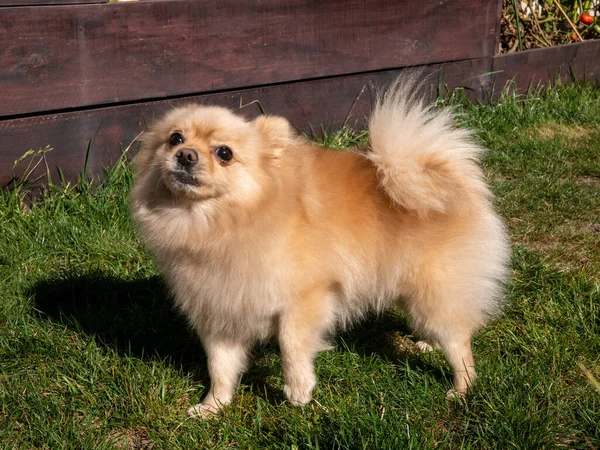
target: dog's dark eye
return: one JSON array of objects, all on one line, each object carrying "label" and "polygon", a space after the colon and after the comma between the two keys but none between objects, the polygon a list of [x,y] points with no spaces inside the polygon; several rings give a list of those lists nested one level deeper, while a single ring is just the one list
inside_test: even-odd
[{"label": "dog's dark eye", "polygon": [[170,136],[169,141],[170,146],[176,146],[184,143],[184,139],[182,135],[179,133],[174,133]]},{"label": "dog's dark eye", "polygon": [[220,160],[225,163],[229,162],[233,159],[233,154],[230,148],[226,146],[220,146],[215,149],[214,153],[217,157]]}]

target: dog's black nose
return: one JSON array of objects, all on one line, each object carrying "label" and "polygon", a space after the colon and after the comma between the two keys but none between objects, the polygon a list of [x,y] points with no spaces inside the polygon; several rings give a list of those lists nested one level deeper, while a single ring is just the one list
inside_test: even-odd
[{"label": "dog's black nose", "polygon": [[188,148],[179,149],[175,156],[176,156],[178,162],[181,166],[188,167],[192,167],[197,164],[198,160],[198,155],[196,151],[192,149]]}]

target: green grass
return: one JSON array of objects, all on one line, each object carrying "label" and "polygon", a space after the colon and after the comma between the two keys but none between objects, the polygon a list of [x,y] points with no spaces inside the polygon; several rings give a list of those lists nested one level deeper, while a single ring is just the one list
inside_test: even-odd
[{"label": "green grass", "polygon": [[[354,449],[449,448],[503,449],[600,448],[600,394],[587,377],[600,378],[600,90],[587,84],[568,87],[558,86],[536,97],[503,97],[497,104],[475,106],[459,99],[447,100],[460,114],[459,122],[479,130],[478,136],[490,149],[484,164],[498,198],[497,203],[510,228],[514,249],[513,274],[504,315],[477,335],[474,345],[479,379],[467,402],[447,404],[443,396],[450,386],[449,366],[439,352],[417,356],[403,317],[391,314],[371,320],[337,338],[335,348],[317,359],[318,383],[313,403],[302,409],[293,408],[283,398],[280,356],[272,344],[256,350],[255,362],[242,380],[235,403],[213,421],[186,419],[185,408],[203,397],[208,381],[198,340],[175,311],[149,254],[145,251],[130,221],[127,200],[132,176],[128,166],[119,164],[110,171],[108,181],[101,185],[82,184],[54,190],[33,206],[27,206],[20,191],[0,192],[0,448],[102,449],[177,448],[348,448]],[[324,145],[364,141],[364,133],[347,131],[325,138]]]}]

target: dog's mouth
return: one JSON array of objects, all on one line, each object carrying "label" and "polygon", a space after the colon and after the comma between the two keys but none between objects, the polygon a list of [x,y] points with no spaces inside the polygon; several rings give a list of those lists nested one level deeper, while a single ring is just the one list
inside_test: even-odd
[{"label": "dog's mouth", "polygon": [[168,168],[163,172],[162,181],[164,185],[171,193],[176,198],[186,198],[196,200],[203,200],[216,197],[216,192],[210,181],[203,178],[204,173],[200,170],[190,170],[178,168]]},{"label": "dog's mouth", "polygon": [[201,187],[202,185],[201,181],[196,177],[187,171],[178,170],[168,171],[164,178],[165,184],[173,193],[190,193]]},{"label": "dog's mouth", "polygon": [[171,173],[172,181],[176,184],[185,186],[186,187],[190,186],[191,187],[197,187],[201,186],[201,182],[195,177],[191,174],[186,171],[175,171]]}]

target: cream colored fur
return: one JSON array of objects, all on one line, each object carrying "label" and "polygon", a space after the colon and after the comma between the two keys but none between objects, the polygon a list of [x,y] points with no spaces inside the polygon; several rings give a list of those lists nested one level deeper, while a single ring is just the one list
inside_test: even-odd
[{"label": "cream colored fur", "polygon": [[[501,309],[503,284],[508,274],[509,251],[505,229],[492,207],[490,193],[477,160],[482,150],[468,132],[454,127],[450,112],[430,110],[411,95],[415,83],[410,80],[395,84],[376,107],[370,120],[370,142],[368,148],[349,153],[318,148],[295,135],[285,118],[265,116],[249,122],[223,108],[193,105],[173,110],[144,136],[137,164],[136,183],[131,197],[133,212],[143,237],[155,254],[178,305],[200,337],[208,356],[211,387],[204,401],[187,412],[206,417],[231,401],[241,374],[246,367],[248,350],[258,341],[275,336],[281,347],[286,395],[293,405],[309,403],[316,383],[314,360],[330,333],[361,318],[366,312],[400,305],[405,310],[416,332],[445,353],[454,371],[454,392],[464,395],[476,376],[470,343],[473,334]],[[182,148],[191,148],[198,154],[198,165],[185,170],[194,182],[180,182],[176,153]],[[234,159],[226,164],[215,155],[215,149],[225,144],[233,151]],[[177,131],[184,137],[185,143],[171,147],[168,138]]]}]

